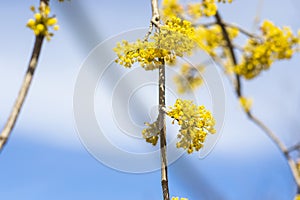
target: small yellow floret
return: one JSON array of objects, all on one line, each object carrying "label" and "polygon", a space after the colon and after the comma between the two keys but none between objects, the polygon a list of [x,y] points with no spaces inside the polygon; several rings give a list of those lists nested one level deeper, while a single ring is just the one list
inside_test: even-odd
[{"label": "small yellow floret", "polygon": [[31,19],[29,19],[27,23],[28,28],[29,27],[33,27],[35,24],[35,20]]},{"label": "small yellow floret", "polygon": [[60,27],[57,25],[56,24],[53,28],[53,30],[58,31]]},{"label": "small yellow floret", "polygon": [[56,24],[57,23],[57,19],[55,18],[49,18],[47,21],[47,25],[50,26],[52,26]]},{"label": "small yellow floret", "polygon": [[253,100],[245,97],[240,97],[239,99],[240,105],[241,105],[245,112],[249,112],[252,106],[253,102]]},{"label": "small yellow floret", "polygon": [[57,24],[57,19],[54,17],[50,17],[49,15],[51,10],[49,6],[42,2],[39,8],[37,13],[36,10],[34,6],[31,6],[30,8],[34,13],[34,19],[29,19],[27,23],[27,27],[29,27],[33,31],[36,36],[45,36],[45,38],[49,41],[53,35],[53,33],[49,32],[49,28],[52,27],[55,31],[59,29],[59,26],[55,24]]},{"label": "small yellow floret", "polygon": [[36,27],[39,32],[43,32],[45,30],[45,26],[42,24],[38,24],[37,27]]},{"label": "small yellow floret", "polygon": [[37,21],[40,21],[42,17],[43,16],[39,13],[35,13],[35,15],[34,16]]}]

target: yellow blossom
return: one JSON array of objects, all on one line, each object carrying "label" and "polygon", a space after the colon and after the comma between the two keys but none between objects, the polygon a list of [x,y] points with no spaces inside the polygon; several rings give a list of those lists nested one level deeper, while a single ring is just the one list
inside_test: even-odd
[{"label": "yellow blossom", "polygon": [[173,17],[173,18],[167,20],[164,25],[161,26],[159,32],[150,37],[151,41],[145,41],[137,40],[136,42],[130,43],[127,41],[122,41],[122,43],[118,43],[114,50],[117,54],[118,58],[117,57],[116,62],[126,67],[131,67],[135,63],[139,63],[144,69],[148,70],[152,70],[158,68],[158,66],[164,63],[169,64],[174,64],[176,60],[176,55],[181,57],[185,54],[190,54],[196,46],[196,44],[193,39],[194,39],[194,29],[190,22]]},{"label": "yellow blossom", "polygon": [[297,36],[293,35],[292,30],[288,27],[279,28],[269,21],[264,21],[262,24],[260,29],[262,34],[262,38],[250,38],[247,42],[243,49],[243,53],[242,58],[239,64],[234,69],[236,73],[242,76],[247,79],[251,79],[255,77],[261,73],[261,71],[269,69],[273,62],[277,60],[290,59],[294,53],[299,42],[300,38],[297,34]]},{"label": "yellow blossom", "polygon": [[151,124],[147,123],[144,124],[149,127],[145,129],[142,132],[142,134],[144,138],[146,141],[146,142],[150,143],[155,146],[157,143],[159,135],[160,130],[158,125],[158,121],[155,121],[155,122]]},{"label": "yellow blossom", "polygon": [[182,94],[188,92],[190,92],[196,89],[203,84],[203,80],[200,73],[204,72],[204,69],[206,69],[202,66],[198,66],[196,67],[192,66],[188,63],[184,63],[181,67],[179,75],[177,75],[174,77],[174,81],[177,86],[177,89],[178,93]]},{"label": "yellow blossom", "polygon": [[46,22],[46,23],[48,26],[52,26],[56,24],[57,24],[57,19],[55,18],[49,18]]},{"label": "yellow blossom", "polygon": [[34,18],[35,16],[36,21],[40,21],[42,17],[41,13],[35,13]]},{"label": "yellow blossom", "polygon": [[35,20],[31,19],[29,19],[27,23],[28,28],[29,27],[33,27],[35,24]]},{"label": "yellow blossom", "polygon": [[195,151],[199,151],[203,147],[207,134],[213,134],[216,132],[214,128],[215,121],[211,113],[203,106],[196,106],[193,102],[189,100],[185,100],[177,99],[175,105],[172,107],[170,107],[170,111],[167,112],[167,115],[177,121],[181,128],[180,128],[178,136],[179,142],[177,142],[177,148],[182,148],[186,150],[189,154]]},{"label": "yellow blossom", "polygon": [[117,54],[118,58],[117,57],[116,62],[126,67],[130,68],[134,63],[138,62],[141,66],[147,70],[152,70],[158,68],[158,66],[162,64],[162,59],[168,57],[168,59],[176,59],[169,56],[171,54],[168,50],[164,49],[158,48],[155,42],[151,42],[138,40],[137,41],[133,43],[128,43],[130,42],[124,40],[122,43],[118,43],[114,50]]},{"label": "yellow blossom", "polygon": [[[208,28],[202,26],[198,26],[195,30],[195,40],[198,46],[212,56],[213,56],[217,55],[217,51],[220,47],[223,51],[225,46],[227,49],[227,44],[225,40],[224,39],[222,31],[219,25],[214,25]],[[235,39],[239,34],[239,30],[235,28],[227,27],[226,29],[231,40]]]},{"label": "yellow blossom", "polygon": [[187,6],[187,14],[193,18],[195,20],[199,19],[203,14],[202,10],[201,9],[202,3],[198,2],[200,3],[189,3]]},{"label": "yellow blossom", "polygon": [[60,27],[58,25],[54,25],[56,26],[53,26],[53,30],[58,31]]},{"label": "yellow blossom", "polygon": [[[215,0],[203,0],[202,2],[190,3],[187,6],[187,13],[192,19],[196,20],[203,16],[209,17],[215,15],[217,11],[217,5]],[[218,0],[218,2],[222,2],[225,3],[226,1],[227,0]],[[233,1],[229,0],[228,1],[230,3]]]},{"label": "yellow blossom", "polygon": [[245,97],[240,97],[239,100],[240,105],[241,105],[245,112],[249,112],[252,106],[253,102],[253,100]]},{"label": "yellow blossom", "polygon": [[163,0],[162,3],[162,16],[165,20],[169,18],[176,17],[180,17],[183,12],[184,11],[182,6],[178,3],[178,0]]},{"label": "yellow blossom", "polygon": [[26,26],[33,30],[34,34],[38,36],[39,35],[45,36],[47,40],[50,40],[53,35],[53,33],[49,32],[49,28],[52,27],[54,31],[55,30],[58,30],[57,19],[54,17],[49,17],[50,11],[50,7],[47,5],[43,4],[38,8],[39,12],[36,12],[36,10],[34,6],[31,6],[30,9],[35,13],[34,15],[34,19],[29,19]]},{"label": "yellow blossom", "polygon": [[195,34],[195,30],[192,26],[191,22],[190,22],[186,20],[180,20],[182,19],[176,17],[172,17],[172,18],[166,21],[164,26],[160,27],[160,32],[154,35],[153,38],[156,42],[157,46],[158,46],[169,51],[174,55],[182,57],[184,53],[191,54],[192,50],[196,47],[196,44],[194,40]]}]

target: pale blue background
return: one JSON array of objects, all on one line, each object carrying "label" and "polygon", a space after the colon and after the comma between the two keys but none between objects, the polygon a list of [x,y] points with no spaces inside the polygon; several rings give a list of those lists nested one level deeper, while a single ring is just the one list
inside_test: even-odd
[{"label": "pale blue background", "polygon": [[[147,26],[151,15],[149,0],[120,1],[73,0],[62,4],[52,1],[53,12],[57,14],[61,28],[50,43],[45,43],[34,81],[16,127],[6,147],[0,156],[0,199],[11,200],[21,200],[54,199],[58,200],[73,199],[146,200],[161,199],[160,176],[159,172],[138,175],[122,173],[104,166],[94,159],[82,146],[75,130],[72,107],[72,98],[75,80],[81,64],[92,48],[108,37],[130,29]],[[254,200],[291,200],[296,190],[291,174],[284,158],[268,138],[247,119],[240,109],[229,85],[225,79],[226,97],[226,119],[222,137],[213,152],[205,160],[199,160],[197,155],[183,157],[169,167],[170,192],[172,196],[182,196],[194,200],[203,199],[210,200]],[[292,61],[276,63],[269,71],[245,85],[247,94],[255,99],[254,110],[287,144],[294,144],[300,136],[299,114],[300,110],[299,67],[299,56],[295,56]],[[26,68],[34,39],[32,32],[24,26],[32,14],[29,9],[29,5],[38,5],[38,1],[1,1],[0,3],[0,21],[1,27],[0,50],[0,121],[2,126],[8,115],[16,96]],[[295,32],[300,25],[299,0],[265,0],[261,8],[261,17],[271,19],[278,25],[290,25]],[[220,11],[226,20],[236,22],[250,30],[260,1],[235,0],[233,4],[221,6]]]}]

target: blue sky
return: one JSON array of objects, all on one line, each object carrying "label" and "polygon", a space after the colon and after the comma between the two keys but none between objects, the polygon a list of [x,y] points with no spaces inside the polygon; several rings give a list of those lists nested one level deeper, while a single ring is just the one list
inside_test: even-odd
[{"label": "blue sky", "polygon": [[[106,39],[119,33],[141,27],[147,27],[151,14],[149,0],[116,1],[74,0],[61,4],[53,1],[53,11],[58,17],[61,30],[57,32],[51,42],[45,43],[34,80],[17,125],[6,147],[0,156],[0,169],[1,173],[0,194],[3,199],[13,200],[58,199],[112,199],[145,200],[161,199],[160,178],[159,171],[139,174],[125,173],[110,168],[97,161],[83,146],[77,134],[73,113],[73,93],[77,76],[84,60],[93,48]],[[226,98],[226,116],[221,138],[210,155],[201,161],[197,155],[185,155],[171,165],[169,169],[170,189],[171,195],[187,197],[191,200],[206,199],[222,199],[227,200],[252,199],[263,200],[268,199],[291,200],[295,192],[295,186],[287,164],[277,149],[261,131],[248,121],[240,109],[226,79],[224,79]],[[293,144],[300,135],[299,110],[300,90],[298,86],[298,66],[299,56],[295,56],[292,61],[276,63],[270,70],[251,82],[245,83],[245,93],[254,98],[254,112],[259,116],[288,144]],[[34,38],[32,32],[24,26],[32,14],[29,9],[29,5],[38,5],[37,1],[29,0],[20,2],[10,1],[2,2],[0,8],[1,30],[0,45],[0,121],[2,125],[6,119],[19,89],[28,61]],[[300,25],[298,10],[300,5],[297,0],[279,1],[264,0],[260,18],[272,19],[277,25],[290,25],[295,31]],[[236,0],[233,4],[220,6],[220,11],[226,20],[231,21],[251,29],[255,12],[259,1]]]}]

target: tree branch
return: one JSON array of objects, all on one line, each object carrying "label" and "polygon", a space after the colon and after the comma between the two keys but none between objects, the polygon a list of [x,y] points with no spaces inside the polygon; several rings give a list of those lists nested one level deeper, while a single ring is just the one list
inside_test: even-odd
[{"label": "tree branch", "polygon": [[282,153],[286,159],[290,168],[295,181],[297,185],[298,191],[300,188],[300,177],[299,173],[297,169],[297,166],[295,162],[289,154],[290,151],[288,149],[281,140],[277,137],[275,133],[274,133],[261,121],[256,117],[249,111],[250,112],[246,112],[247,115],[250,120],[265,132],[265,133],[279,149]]},{"label": "tree branch", "polygon": [[[165,108],[165,63],[164,58],[160,58],[159,60],[161,64],[159,67],[159,100],[159,107],[158,124],[160,132],[160,141],[161,163],[161,183],[163,195],[164,200],[170,200],[169,194],[168,179],[168,165],[167,160],[166,129]],[[158,5],[158,0],[151,0],[152,12],[152,18],[151,23],[156,26],[157,29],[158,27],[158,32],[161,25],[160,22],[160,17]]]},{"label": "tree branch", "polygon": [[152,23],[157,27],[159,28],[160,26],[160,17],[158,4],[158,0],[151,0],[152,12],[152,16],[151,23]]},{"label": "tree branch", "polygon": [[289,153],[297,150],[299,151],[300,149],[300,143],[297,144],[289,148],[288,147],[288,151]]},{"label": "tree branch", "polygon": [[161,181],[164,200],[169,200],[168,175],[167,170],[167,164],[168,166],[167,159],[166,136],[166,127],[165,110],[164,112],[165,104],[165,68],[164,59],[160,59],[160,60],[163,64],[159,66],[159,113],[158,122],[160,130],[160,141],[161,161]]},{"label": "tree branch", "polygon": [[[35,70],[37,66],[38,61],[42,46],[44,38],[44,36],[38,35],[40,36],[36,36],[34,46],[29,64],[21,87],[17,98],[11,112],[9,117],[3,129],[0,134],[0,152],[2,151],[9,138],[18,118],[19,115],[24,102],[31,84]],[[49,1],[50,0],[40,0],[40,5],[44,4],[48,5]]]},{"label": "tree branch", "polygon": [[[234,52],[234,48],[229,36],[229,35],[226,29],[226,26],[223,21],[218,11],[217,10],[215,17],[216,19],[216,23],[221,27],[222,33],[227,44],[227,46],[229,50],[231,57],[232,60],[234,65],[237,65],[237,60]],[[242,92],[240,76],[237,74],[235,74],[236,80],[236,87],[235,85],[237,96],[240,97],[242,96]]]},{"label": "tree branch", "polygon": [[[275,134],[261,121],[248,111],[246,113],[249,119],[260,128],[261,128],[264,133],[268,136],[279,149],[282,153],[286,159],[290,168],[296,184],[297,184],[297,191],[300,191],[300,176],[298,172],[297,167],[295,162],[291,157],[287,148]],[[228,33],[226,29],[226,26],[223,21],[219,13],[217,12],[215,16],[216,18],[217,24],[219,24],[222,30],[223,36],[227,43],[227,47],[228,47],[230,52],[232,61],[233,61],[234,65],[237,65],[237,61],[232,42],[229,37]],[[235,91],[236,93],[239,98],[243,96],[241,86],[240,77],[237,73],[236,76],[236,80],[237,86],[236,84]]]},{"label": "tree branch", "polygon": [[259,36],[254,34],[255,33],[250,33],[250,32],[238,26],[239,25],[232,24],[225,22],[224,23],[224,24],[226,27],[235,28],[237,29],[242,33],[247,36],[251,38],[255,38],[260,40],[264,40]]}]

